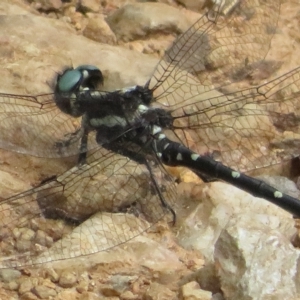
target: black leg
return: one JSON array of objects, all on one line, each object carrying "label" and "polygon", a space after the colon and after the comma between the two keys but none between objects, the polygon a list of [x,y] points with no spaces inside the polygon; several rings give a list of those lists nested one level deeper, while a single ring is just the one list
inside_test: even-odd
[{"label": "black leg", "polygon": [[[145,154],[144,153],[140,153],[130,150],[126,148],[126,143],[127,142],[123,143],[116,141],[115,141],[108,144],[103,144],[102,146],[106,149],[127,157],[132,160],[139,164],[145,165],[150,175],[151,181],[157,195],[158,195],[163,207],[168,209],[171,213],[173,216],[173,224],[175,224],[176,220],[176,214],[172,207],[167,203],[163,196],[161,192],[161,190],[156,181],[151,168],[149,164]],[[125,143],[125,148],[124,146]]]}]

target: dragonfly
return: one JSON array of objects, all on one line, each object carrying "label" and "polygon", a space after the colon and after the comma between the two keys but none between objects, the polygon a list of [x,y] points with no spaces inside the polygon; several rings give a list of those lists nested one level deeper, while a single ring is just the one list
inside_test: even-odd
[{"label": "dragonfly", "polygon": [[58,77],[54,93],[34,96],[0,94],[0,148],[32,156],[62,159],[78,155],[77,165],[63,173],[44,181],[36,187],[3,200],[0,204],[1,267],[18,267],[88,255],[117,246],[139,235],[168,214],[175,223],[177,197],[175,180],[166,170],[166,166],[183,166],[189,168],[205,181],[223,180],[252,194],[270,201],[296,216],[300,216],[300,201],[273,188],[262,181],[242,173],[280,163],[299,155],[299,117],[300,67],[262,85],[243,88],[239,88],[251,76],[252,72],[266,63],[262,59],[267,52],[276,27],[280,8],[280,1],[249,1],[238,1],[236,5],[227,7],[217,2],[189,29],[177,39],[159,62],[150,80],[143,86],[135,86],[111,92],[102,91],[103,75],[98,67],[87,65],[66,69]]}]

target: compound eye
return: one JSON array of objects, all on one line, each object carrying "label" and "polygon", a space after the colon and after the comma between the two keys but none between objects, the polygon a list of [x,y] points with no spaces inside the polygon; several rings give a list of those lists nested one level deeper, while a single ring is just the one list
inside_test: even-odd
[{"label": "compound eye", "polygon": [[81,84],[82,78],[82,73],[77,69],[67,69],[62,75],[58,77],[57,84],[57,91],[63,93],[73,92],[77,90],[79,85]]},{"label": "compound eye", "polygon": [[67,69],[63,74],[58,77],[56,89],[58,93],[66,93],[77,92],[80,90],[95,90],[98,86],[103,84],[103,76],[101,72],[97,67],[90,65],[82,65],[74,69]]}]

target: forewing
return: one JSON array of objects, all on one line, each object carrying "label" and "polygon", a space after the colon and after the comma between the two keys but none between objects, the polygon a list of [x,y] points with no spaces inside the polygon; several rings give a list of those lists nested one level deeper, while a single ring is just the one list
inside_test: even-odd
[{"label": "forewing", "polygon": [[247,171],[275,164],[299,154],[298,120],[299,102],[299,71],[296,70],[258,88],[241,89],[237,83],[251,77],[255,69],[260,69],[267,73],[271,68],[276,69],[277,63],[262,60],[268,51],[273,34],[276,29],[280,6],[280,1],[250,1],[233,1],[237,4],[226,15],[222,9],[223,0],[199,20],[186,32],[179,37],[172,47],[168,50],[156,69],[150,82],[149,87],[153,89],[156,102],[171,111],[174,118],[175,135],[171,132],[167,135],[173,139],[178,138],[187,146],[201,154],[209,154],[227,165],[242,171]]},{"label": "forewing", "polygon": [[[201,17],[192,27],[180,36],[166,53],[158,65],[151,79],[149,87],[154,90],[155,101],[173,109],[187,104],[188,99],[192,102],[204,100],[216,96],[216,89],[246,77],[245,66],[249,66],[249,73],[253,64],[262,60],[268,52],[271,40],[276,29],[280,6],[280,0],[237,0],[231,11],[226,14],[222,13],[222,1],[206,14]],[[237,75],[242,72],[242,76]]]},{"label": "forewing", "polygon": [[[63,113],[57,108],[53,98],[53,94],[48,94],[36,96],[23,96],[7,94],[0,94],[0,147],[9,150],[25,154],[29,154],[34,156],[51,158],[72,156],[77,155],[79,151],[82,134],[80,130],[81,126],[81,118],[74,118]],[[90,137],[88,145],[90,150],[96,146],[95,138]]]}]

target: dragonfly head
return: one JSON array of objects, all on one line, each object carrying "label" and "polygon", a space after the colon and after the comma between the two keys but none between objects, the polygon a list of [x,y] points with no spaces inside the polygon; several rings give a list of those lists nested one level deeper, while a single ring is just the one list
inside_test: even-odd
[{"label": "dragonfly head", "polygon": [[78,92],[85,89],[90,89],[95,90],[98,86],[103,84],[103,77],[101,71],[97,67],[90,65],[82,65],[76,68],[69,68],[65,70],[62,74],[58,75],[57,79],[56,88],[56,92],[61,93],[69,93]]},{"label": "dragonfly head", "polygon": [[99,86],[103,84],[103,76],[100,70],[96,67],[92,65],[82,65],[76,68],[69,68],[65,70],[62,74],[58,75],[56,84],[55,89],[55,100],[57,105],[63,112],[76,117],[83,115],[84,111],[80,109],[80,105],[77,100],[77,97],[80,92],[87,90],[96,90]]}]

